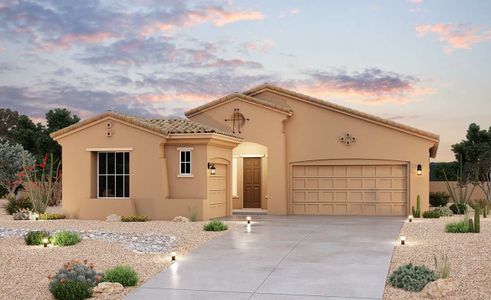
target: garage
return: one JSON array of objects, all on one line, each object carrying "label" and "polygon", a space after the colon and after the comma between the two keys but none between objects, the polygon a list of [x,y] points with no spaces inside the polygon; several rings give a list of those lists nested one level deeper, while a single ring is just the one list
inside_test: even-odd
[{"label": "garage", "polygon": [[292,213],[299,215],[346,215],[389,216],[402,216],[407,215],[408,211],[407,199],[408,191],[407,167],[404,163],[400,165],[293,165],[292,170]]},{"label": "garage", "polygon": [[208,211],[207,215],[209,219],[210,218],[222,217],[227,215],[227,165],[223,164],[215,164],[216,175],[210,175],[208,185],[208,203],[207,207]]}]

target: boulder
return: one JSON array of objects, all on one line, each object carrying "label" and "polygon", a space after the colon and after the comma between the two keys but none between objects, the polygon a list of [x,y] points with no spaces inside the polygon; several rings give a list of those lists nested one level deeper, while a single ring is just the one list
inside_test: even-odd
[{"label": "boulder", "polygon": [[112,214],[108,216],[107,215],[106,220],[108,222],[120,222],[121,220],[121,216],[114,214]]},{"label": "boulder", "polygon": [[446,298],[453,290],[453,286],[452,282],[448,279],[439,279],[437,280],[429,283],[425,286],[421,292],[423,297],[433,299],[439,299]]},{"label": "boulder", "polygon": [[186,217],[181,216],[177,216],[171,221],[176,222],[190,222],[190,219]]},{"label": "boulder", "polygon": [[118,283],[106,282],[102,282],[97,285],[93,290],[94,297],[95,296],[105,296],[114,294],[122,292],[124,288],[122,284]]}]

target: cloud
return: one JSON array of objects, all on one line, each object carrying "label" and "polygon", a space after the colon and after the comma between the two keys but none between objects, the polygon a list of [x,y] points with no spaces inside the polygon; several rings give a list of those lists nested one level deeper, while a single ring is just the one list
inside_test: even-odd
[{"label": "cloud", "polygon": [[446,44],[445,51],[449,54],[454,49],[470,49],[473,45],[491,40],[491,29],[486,30],[482,30],[469,24],[438,23],[436,24],[422,24],[415,27],[416,32],[422,37],[431,34],[435,34],[438,38],[438,40]]},{"label": "cloud", "polygon": [[414,4],[420,4],[424,1],[422,0],[407,0],[410,2]]},{"label": "cloud", "polygon": [[360,72],[355,72],[349,73],[343,70],[325,71],[316,71],[308,72],[306,79],[288,81],[288,86],[293,86],[297,89],[309,95],[321,97],[341,98],[348,101],[361,102],[367,104],[372,104],[391,103],[402,104],[417,100],[419,96],[435,93],[432,89],[418,86],[419,80],[415,77],[394,72],[390,72],[375,68],[370,68]]},{"label": "cloud", "polygon": [[274,42],[268,39],[264,40],[252,41],[245,44],[244,47],[247,51],[264,53],[269,51],[270,49],[274,47]]}]

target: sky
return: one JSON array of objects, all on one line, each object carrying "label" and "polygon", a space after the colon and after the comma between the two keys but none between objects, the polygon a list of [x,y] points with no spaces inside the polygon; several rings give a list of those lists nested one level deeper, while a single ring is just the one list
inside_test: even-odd
[{"label": "sky", "polygon": [[56,0],[34,1],[0,0],[0,107],[15,110],[42,123],[48,109],[63,107],[84,118],[109,110],[147,117],[183,117],[184,111],[234,92],[239,92],[266,82],[439,134],[441,139],[437,161],[449,161],[454,159],[450,146],[464,138],[468,125],[473,122],[487,130],[491,124],[491,1],[429,0],[345,1],[315,0],[248,1],[128,0]]}]

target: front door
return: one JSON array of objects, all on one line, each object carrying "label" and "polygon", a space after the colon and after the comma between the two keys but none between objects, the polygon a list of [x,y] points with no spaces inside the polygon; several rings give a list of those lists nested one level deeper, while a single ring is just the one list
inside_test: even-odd
[{"label": "front door", "polygon": [[243,208],[261,208],[261,158],[243,158],[243,182],[244,190],[243,197],[244,195]]}]

